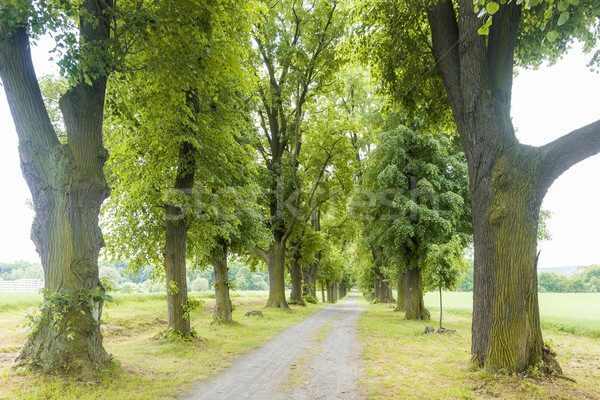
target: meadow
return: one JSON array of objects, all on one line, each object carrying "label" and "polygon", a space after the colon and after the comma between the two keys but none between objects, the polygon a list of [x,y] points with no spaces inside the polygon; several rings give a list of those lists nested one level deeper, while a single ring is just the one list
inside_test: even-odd
[{"label": "meadow", "polygon": [[[595,338],[600,338],[600,293],[539,293],[540,316],[543,329],[552,329],[564,332]],[[455,314],[472,315],[472,292],[449,292],[442,295],[444,310]],[[434,292],[425,294],[425,305],[432,313],[434,318],[439,318],[434,314],[439,313],[439,293]]]}]

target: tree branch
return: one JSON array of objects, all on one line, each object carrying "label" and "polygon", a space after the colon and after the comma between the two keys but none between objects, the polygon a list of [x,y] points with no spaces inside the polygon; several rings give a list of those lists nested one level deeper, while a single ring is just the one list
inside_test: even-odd
[{"label": "tree branch", "polygon": [[462,102],[461,83],[460,61],[458,49],[459,37],[459,30],[455,12],[451,1],[443,0],[431,5],[427,12],[428,19],[431,30],[434,58],[439,69],[440,69],[449,102],[456,116],[461,116],[463,112]]},{"label": "tree branch", "polygon": [[256,256],[257,256],[260,258],[268,265],[268,255],[267,251],[264,250],[258,246],[254,246],[252,250]]},{"label": "tree branch", "polygon": [[540,186],[540,190],[545,192],[558,177],[572,166],[600,152],[600,120],[596,121],[559,138],[550,143],[540,147],[542,158],[542,167],[545,172],[541,178]]},{"label": "tree branch", "polygon": [[47,154],[47,150],[60,144],[46,110],[35,73],[31,57],[29,39],[26,29],[23,27],[7,32],[4,28],[0,28],[0,74],[19,140],[22,145],[31,145],[40,150],[35,152],[40,156]]}]

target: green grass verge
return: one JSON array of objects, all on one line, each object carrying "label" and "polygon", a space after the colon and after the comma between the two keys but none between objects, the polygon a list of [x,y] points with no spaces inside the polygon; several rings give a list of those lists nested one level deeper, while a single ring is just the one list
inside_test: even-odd
[{"label": "green grass verge", "polygon": [[433,321],[409,321],[404,319],[404,314],[392,311],[386,304],[373,305],[363,313],[359,321],[359,338],[364,345],[362,354],[365,360],[365,377],[361,383],[364,387],[367,399],[404,399],[408,400],[467,399],[491,399],[496,398],[513,400],[522,399],[600,399],[600,368],[600,348],[596,339],[572,335],[550,330],[544,330],[544,338],[552,341],[558,353],[558,359],[566,374],[579,382],[574,383],[561,379],[535,379],[518,376],[489,375],[482,371],[469,371],[471,319],[465,315],[446,313],[444,317],[444,327],[456,330],[456,333],[435,334],[424,334],[425,325],[437,327],[439,322],[436,315],[432,312]]},{"label": "green grass verge", "polygon": [[[198,339],[187,343],[173,340],[156,340],[153,336],[166,328],[166,308],[165,294],[150,294],[116,295],[115,301],[104,310],[107,321],[103,329],[105,349],[115,357],[116,362],[112,369],[99,376],[93,382],[82,382],[60,376],[43,376],[29,372],[12,370],[8,360],[14,357],[25,340],[23,329],[13,329],[16,324],[24,322],[22,309],[13,309],[0,313],[0,366],[0,399],[109,399],[114,400],[171,399],[188,392],[193,382],[206,379],[231,365],[236,357],[267,342],[277,333],[301,321],[324,305],[294,306],[290,310],[262,309],[267,299],[263,294],[259,297],[254,294],[233,296],[235,323],[221,324],[212,324],[211,312],[214,305],[214,299],[205,298],[205,308],[191,313],[192,324],[198,333]],[[261,308],[264,317],[244,317],[245,311]],[[21,302],[13,299],[12,303],[21,306]]]}]

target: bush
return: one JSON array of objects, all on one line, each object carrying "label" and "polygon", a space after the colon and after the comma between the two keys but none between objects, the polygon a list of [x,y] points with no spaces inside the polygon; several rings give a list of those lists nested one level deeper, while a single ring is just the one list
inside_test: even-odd
[{"label": "bush", "polygon": [[200,292],[203,291],[207,291],[209,287],[209,283],[207,279],[205,278],[199,277],[192,281],[189,286],[189,290],[194,291]]},{"label": "bush", "polygon": [[314,297],[309,295],[309,296],[304,297],[304,301],[308,303],[317,304],[318,304],[318,300]]}]

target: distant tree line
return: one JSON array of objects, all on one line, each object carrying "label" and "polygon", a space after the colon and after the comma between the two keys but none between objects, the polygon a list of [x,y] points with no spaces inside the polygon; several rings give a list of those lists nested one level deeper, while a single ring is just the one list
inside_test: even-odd
[{"label": "distant tree line", "polygon": [[[99,274],[101,279],[109,282],[114,289],[127,293],[166,292],[165,282],[152,276],[153,268],[149,267],[142,268],[133,276],[129,270],[128,262],[118,261],[113,263],[105,262],[99,262],[100,269]],[[268,272],[253,271],[248,265],[240,261],[232,261],[229,267],[229,280],[237,290],[268,290]],[[9,280],[26,279],[24,278],[44,280],[42,264],[23,261],[18,261],[13,263],[0,263],[0,279]],[[212,289],[215,280],[213,269],[191,269],[187,275],[189,291],[205,291]]]},{"label": "distant tree line", "polygon": [[[600,292],[600,265],[592,265],[579,267],[572,271],[567,275],[550,272],[542,272],[538,273],[538,291],[541,293],[595,293]],[[471,265],[466,275],[459,285],[456,291],[468,292],[473,290],[473,265],[471,260]]]}]

